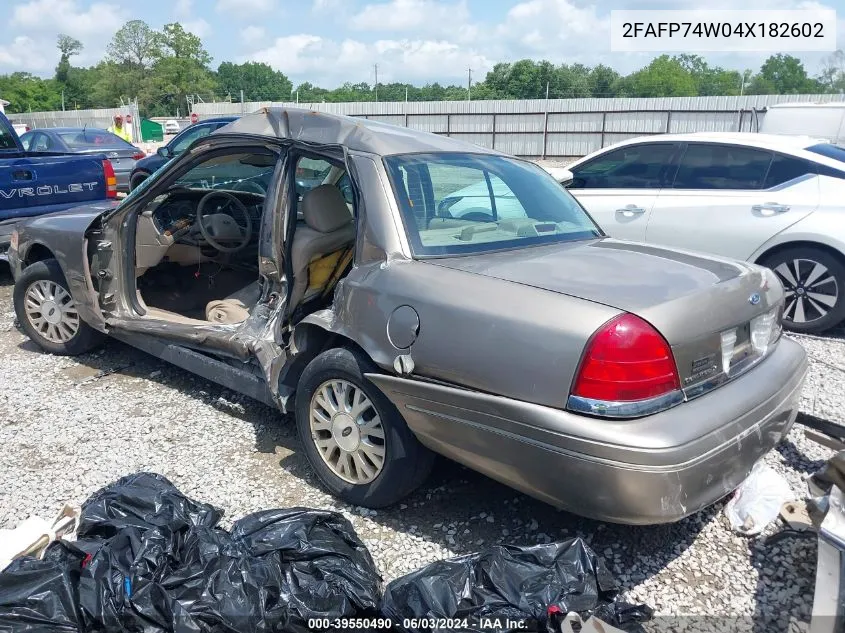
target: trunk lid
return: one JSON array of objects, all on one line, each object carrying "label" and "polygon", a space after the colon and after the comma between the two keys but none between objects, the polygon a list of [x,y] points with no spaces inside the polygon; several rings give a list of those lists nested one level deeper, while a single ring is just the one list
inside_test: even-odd
[{"label": "trunk lid", "polygon": [[[470,256],[427,260],[433,264],[530,286],[603,304],[637,315],[650,323],[666,338],[673,350],[682,384],[686,390],[723,374],[732,378],[767,353],[753,350],[751,344],[751,321],[755,318],[782,307],[783,288],[767,270],[755,265],[696,253],[610,239],[600,239]],[[737,339],[725,349],[723,333],[731,340],[732,331]],[[725,352],[729,353],[727,365],[722,361]]]}]

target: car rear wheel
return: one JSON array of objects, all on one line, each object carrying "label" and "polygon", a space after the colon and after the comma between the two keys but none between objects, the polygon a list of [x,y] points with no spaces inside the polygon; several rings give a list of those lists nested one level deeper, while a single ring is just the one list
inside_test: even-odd
[{"label": "car rear wheel", "polygon": [[130,191],[136,188],[147,179],[149,178],[150,174],[143,172],[139,172],[132,175],[130,182]]},{"label": "car rear wheel", "polygon": [[25,269],[15,283],[13,296],[16,315],[21,326],[29,337],[46,351],[61,355],[78,355],[86,352],[97,346],[105,337],[85,323],[80,317],[74,301],[67,287],[67,283],[57,261],[50,259],[33,263]]},{"label": "car rear wheel", "polygon": [[795,247],[781,250],[765,260],[763,264],[775,272],[783,284],[786,295],[784,311],[784,327],[793,331],[805,333],[818,333],[837,325],[845,319],[845,267],[839,259],[825,251],[809,247]]},{"label": "car rear wheel", "polygon": [[394,405],[363,374],[379,371],[365,355],[345,348],[335,348],[322,353],[310,362],[300,378],[296,398],[296,422],[299,436],[310,464],[324,485],[336,496],[349,503],[374,508],[384,507],[400,501],[424,481],[432,467],[434,455],[417,440]]}]

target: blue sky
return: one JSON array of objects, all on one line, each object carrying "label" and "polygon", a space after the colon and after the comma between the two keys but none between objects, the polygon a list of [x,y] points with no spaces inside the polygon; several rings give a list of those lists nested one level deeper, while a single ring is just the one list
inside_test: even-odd
[{"label": "blue sky", "polygon": [[[609,10],[618,8],[639,9],[678,8],[736,8],[735,0],[306,0],[152,0],[115,2],[99,0],[2,0],[4,18],[0,26],[0,74],[21,70],[49,77],[58,59],[54,39],[60,31],[81,39],[86,49],[74,63],[86,65],[97,62],[114,32],[128,19],[143,19],[155,28],[175,20],[202,37],[217,66],[222,61],[261,60],[286,73],[295,82],[308,81],[331,88],[344,82],[373,82],[373,65],[378,63],[380,81],[465,83],[468,67],[479,80],[494,63],[528,57],[562,63],[606,64],[626,73],[647,63],[655,54],[610,53]],[[754,9],[823,7],[838,9],[839,47],[845,47],[845,0],[744,0],[742,8]],[[727,67],[758,69],[766,54],[710,54],[708,60]],[[799,55],[813,75],[820,70],[825,54]]]}]

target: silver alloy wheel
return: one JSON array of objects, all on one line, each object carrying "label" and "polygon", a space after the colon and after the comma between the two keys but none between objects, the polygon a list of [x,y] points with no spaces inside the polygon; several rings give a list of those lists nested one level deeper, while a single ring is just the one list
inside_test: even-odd
[{"label": "silver alloy wheel", "polygon": [[372,482],[383,469],[386,452],[384,428],[373,403],[361,389],[349,381],[337,379],[322,383],[311,398],[309,413],[312,439],[323,460],[333,473],[348,483],[363,484]]},{"label": "silver alloy wheel", "polygon": [[80,324],[79,316],[72,297],[62,286],[51,280],[39,280],[33,282],[26,290],[25,295],[24,308],[27,318],[34,329],[45,339],[52,343],[63,344],[71,340],[79,330]]},{"label": "silver alloy wheel", "polygon": [[783,283],[785,291],[785,299],[784,318],[795,323],[808,323],[823,318],[837,303],[839,296],[838,282],[826,266],[811,259],[795,259],[791,261],[783,262],[774,268]]}]

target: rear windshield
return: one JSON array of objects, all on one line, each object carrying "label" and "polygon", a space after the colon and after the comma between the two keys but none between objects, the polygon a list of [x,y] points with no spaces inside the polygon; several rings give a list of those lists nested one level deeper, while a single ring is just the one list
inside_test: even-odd
[{"label": "rear windshield", "polygon": [[807,151],[840,161],[845,162],[845,148],[838,145],[827,143],[821,143],[806,148]]},{"label": "rear windshield", "polygon": [[390,156],[385,161],[415,256],[459,255],[600,237],[601,232],[572,196],[545,171],[529,162],[491,155],[462,153],[433,153]]},{"label": "rear windshield", "polygon": [[132,145],[119,137],[106,131],[90,130],[67,132],[58,133],[65,144],[72,149],[95,149],[101,147],[132,149]]}]

